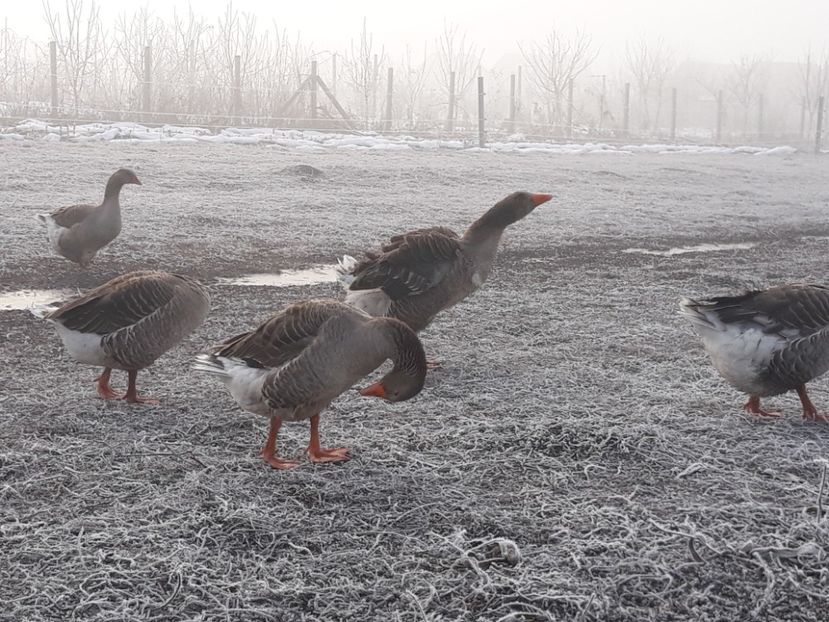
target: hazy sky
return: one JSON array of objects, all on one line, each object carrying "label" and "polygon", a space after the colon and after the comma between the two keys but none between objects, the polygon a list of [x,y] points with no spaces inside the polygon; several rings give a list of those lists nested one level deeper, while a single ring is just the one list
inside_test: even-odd
[{"label": "hazy sky", "polygon": [[[494,63],[504,54],[516,52],[515,40],[540,38],[555,25],[566,30],[582,28],[591,33],[602,50],[600,59],[613,62],[624,49],[625,41],[640,35],[661,36],[671,41],[680,58],[731,61],[743,54],[759,53],[780,61],[796,60],[810,44],[817,49],[829,46],[829,0],[575,0],[564,2],[552,0],[478,0],[474,1],[422,0],[399,2],[392,0],[290,0],[237,0],[233,3],[240,11],[253,12],[269,22],[272,18],[291,33],[301,30],[304,40],[313,42],[317,50],[347,47],[351,38],[358,36],[363,16],[368,16],[369,29],[394,57],[403,50],[406,42],[422,47],[424,41],[432,42],[441,29],[444,19],[462,25],[469,37],[486,50],[484,63]],[[47,33],[39,0],[20,1],[3,0],[0,17],[6,16],[11,29],[45,41]],[[102,12],[108,20],[125,11],[131,12],[143,4],[139,0],[101,0]],[[172,15],[173,8],[186,9],[187,0],[147,0],[143,3],[162,18]],[[207,17],[219,16],[226,5],[226,0],[196,0],[191,3],[197,12]],[[53,6],[62,6],[64,0],[51,0]]]}]

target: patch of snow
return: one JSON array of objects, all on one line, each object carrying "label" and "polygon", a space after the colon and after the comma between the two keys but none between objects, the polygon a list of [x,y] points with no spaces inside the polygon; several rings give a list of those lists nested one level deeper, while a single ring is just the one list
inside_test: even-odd
[{"label": "patch of snow", "polygon": [[687,247],[677,247],[664,250],[657,250],[641,248],[629,248],[622,250],[623,253],[632,254],[639,254],[668,257],[685,254],[696,253],[714,252],[732,250],[745,250],[753,248],[758,245],[755,243],[729,243],[717,244],[706,243]]}]

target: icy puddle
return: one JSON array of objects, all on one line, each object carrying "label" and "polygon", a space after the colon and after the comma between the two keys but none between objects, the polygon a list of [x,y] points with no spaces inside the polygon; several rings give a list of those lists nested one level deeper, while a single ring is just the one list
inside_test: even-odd
[{"label": "icy puddle", "polygon": [[672,248],[667,250],[656,250],[641,248],[629,248],[622,251],[624,253],[630,253],[669,257],[679,255],[694,253],[714,252],[732,250],[745,250],[753,248],[758,245],[755,243],[726,243],[722,244],[702,244],[693,246]]},{"label": "icy puddle", "polygon": [[31,290],[25,289],[11,292],[0,293],[0,311],[25,310],[65,300],[73,295],[72,291],[64,290]]},{"label": "icy puddle", "polygon": [[284,287],[308,285],[330,282],[334,282],[338,279],[337,267],[333,265],[319,265],[300,270],[286,270],[276,273],[270,273],[250,274],[239,277],[216,279],[221,283],[233,285],[252,286]]}]

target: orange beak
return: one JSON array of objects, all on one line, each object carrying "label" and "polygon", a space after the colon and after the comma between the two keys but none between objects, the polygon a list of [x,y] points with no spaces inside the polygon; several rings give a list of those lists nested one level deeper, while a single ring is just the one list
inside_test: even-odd
[{"label": "orange beak", "polygon": [[139,185],[142,185],[142,182],[136,177],[138,176],[134,176],[132,179],[131,183]]},{"label": "orange beak", "polygon": [[381,382],[378,381],[360,390],[360,394],[363,396],[377,397],[382,398],[386,397],[385,389]]},{"label": "orange beak", "polygon": [[536,207],[552,199],[552,195],[548,194],[536,193],[531,195],[531,199],[533,203]]}]

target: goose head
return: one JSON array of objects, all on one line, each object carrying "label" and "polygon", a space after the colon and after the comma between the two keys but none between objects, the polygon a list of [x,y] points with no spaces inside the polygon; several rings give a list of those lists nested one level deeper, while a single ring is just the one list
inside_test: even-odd
[{"label": "goose head", "polygon": [[426,356],[419,338],[407,325],[393,318],[377,318],[371,321],[378,329],[378,333],[385,336],[390,347],[389,356],[394,361],[394,368],[378,381],[360,390],[361,395],[381,398],[391,402],[405,401],[417,395],[423,388],[427,371]]},{"label": "goose head", "polygon": [[522,192],[512,193],[497,203],[484,214],[475,224],[479,227],[502,229],[522,219],[531,213],[538,206],[552,199],[552,194]]}]

